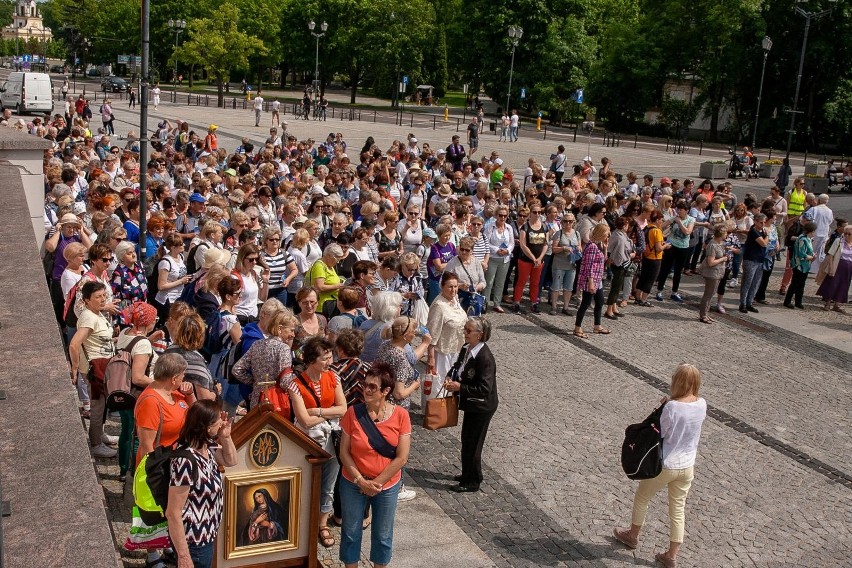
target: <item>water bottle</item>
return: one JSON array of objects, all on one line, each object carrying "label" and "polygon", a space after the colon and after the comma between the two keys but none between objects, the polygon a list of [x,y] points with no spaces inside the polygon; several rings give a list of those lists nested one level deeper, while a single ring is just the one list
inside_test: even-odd
[{"label": "water bottle", "polygon": [[423,385],[423,394],[427,397],[431,395],[432,387],[432,375],[426,375]]}]

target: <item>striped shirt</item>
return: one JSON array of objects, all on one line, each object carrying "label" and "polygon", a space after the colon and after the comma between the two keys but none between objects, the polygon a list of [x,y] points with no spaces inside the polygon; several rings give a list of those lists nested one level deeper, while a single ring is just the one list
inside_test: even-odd
[{"label": "striped shirt", "polygon": [[215,459],[215,452],[218,447],[214,442],[208,445],[208,457],[204,458],[202,454],[193,448],[188,448],[195,460],[184,457],[171,458],[169,487],[189,487],[189,494],[182,512],[182,517],[187,543],[198,546],[213,542],[218,533],[223,511],[223,494],[222,477]]},{"label": "striped shirt", "polygon": [[348,408],[364,401],[363,390],[363,382],[367,373],[372,368],[370,364],[357,358],[346,358],[332,364],[329,368],[336,373],[340,378],[343,390],[347,403]]},{"label": "striped shirt", "polygon": [[472,253],[474,258],[481,263],[490,252],[489,242],[481,231],[479,238],[476,239],[474,244]]},{"label": "striped shirt", "polygon": [[268,254],[265,250],[262,255],[270,270],[269,289],[274,290],[283,288],[282,281],[290,271],[286,268],[289,264],[294,262],[294,259],[290,253],[286,251],[280,251],[273,255]]}]

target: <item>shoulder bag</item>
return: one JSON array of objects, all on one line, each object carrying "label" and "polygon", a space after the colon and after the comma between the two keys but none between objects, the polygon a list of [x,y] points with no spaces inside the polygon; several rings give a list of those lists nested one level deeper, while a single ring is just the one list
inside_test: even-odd
[{"label": "shoulder bag", "polygon": [[395,459],[396,455],[396,446],[391,445],[383,436],[376,425],[370,418],[365,403],[359,403],[353,407],[357,419],[362,428],[367,436],[370,446],[379,454],[388,459]]}]

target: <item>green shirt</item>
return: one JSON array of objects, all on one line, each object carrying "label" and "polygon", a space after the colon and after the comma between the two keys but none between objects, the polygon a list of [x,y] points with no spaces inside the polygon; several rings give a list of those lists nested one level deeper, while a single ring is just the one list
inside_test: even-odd
[{"label": "green shirt", "polygon": [[[311,267],[305,276],[305,286],[313,286],[316,279],[323,279],[325,285],[336,285],[341,283],[342,281],[333,268],[328,267],[320,258]],[[322,308],[325,302],[329,300],[336,300],[338,295],[338,290],[319,292],[318,303],[315,311],[322,314]]]}]

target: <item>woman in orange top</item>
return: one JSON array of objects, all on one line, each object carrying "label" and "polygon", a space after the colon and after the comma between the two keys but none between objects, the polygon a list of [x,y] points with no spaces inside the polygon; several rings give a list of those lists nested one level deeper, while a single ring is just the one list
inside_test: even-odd
[{"label": "woman in orange top", "polygon": [[[411,422],[408,411],[390,402],[396,381],[394,370],[385,362],[375,362],[367,373],[363,384],[365,402],[348,409],[341,423],[343,432],[340,447],[340,458],[343,468],[340,484],[343,518],[341,534],[340,557],[346,568],[357,568],[361,549],[363,512],[368,504],[371,508],[373,516],[370,559],[376,568],[382,568],[390,562],[392,554],[393,526],[401,480],[401,469],[407,463],[410,447]],[[362,425],[365,414],[367,427],[372,426],[388,447],[379,452],[373,447]]]},{"label": "woman in orange top", "polygon": [[339,420],[347,410],[346,400],[340,379],[334,371],[328,369],[332,361],[334,345],[323,337],[312,337],[302,347],[302,359],[306,367],[290,384],[289,393],[297,425],[333,457],[323,465],[322,475],[319,523],[320,527],[319,538],[321,544],[328,549],[336,543],[327,525],[327,521],[333,510],[333,501],[334,487],[339,471],[339,466],[333,441],[339,428]]},{"label": "woman in orange top", "polygon": [[670,243],[665,242],[662,231],[663,215],[660,211],[655,210],[650,215],[648,226],[646,249],[643,254],[641,269],[636,291],[636,305],[648,307],[653,305],[646,300],[659,273],[664,249],[671,247]]},{"label": "woman in orange top", "polygon": [[144,455],[154,450],[156,446],[171,446],[177,441],[189,407],[195,402],[192,383],[184,382],[184,375],[187,365],[185,359],[178,354],[166,353],[158,358],[154,367],[153,381],[145,389],[139,397],[134,410],[139,446],[136,458],[137,465]]}]

